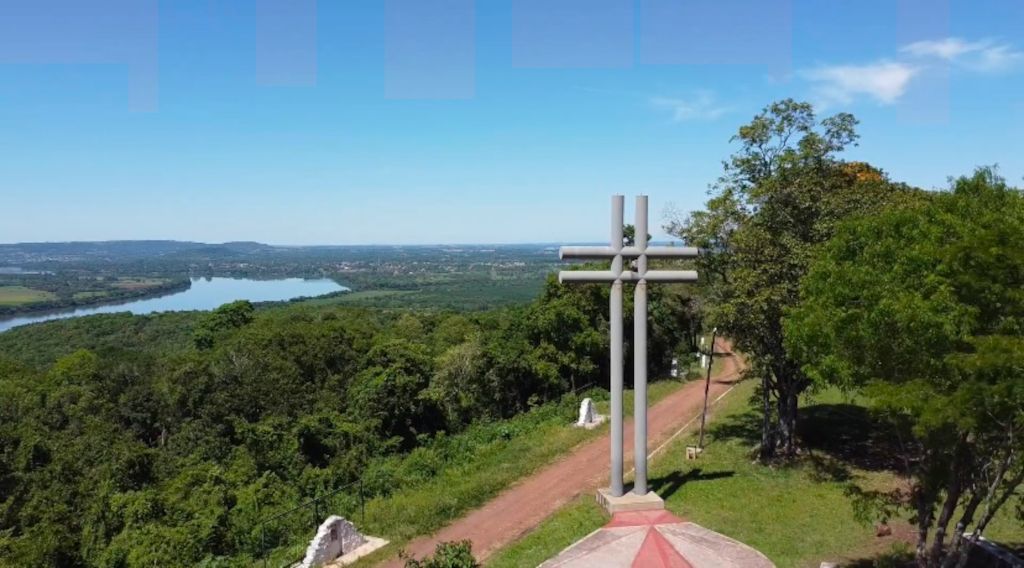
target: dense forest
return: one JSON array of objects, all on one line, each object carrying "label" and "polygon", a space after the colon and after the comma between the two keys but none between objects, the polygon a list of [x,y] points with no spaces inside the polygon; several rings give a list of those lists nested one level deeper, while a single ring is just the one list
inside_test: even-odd
[{"label": "dense forest", "polygon": [[[256,310],[247,302],[230,303],[213,312],[135,317],[121,314],[42,324],[0,334],[0,471],[0,557],[17,566],[249,565],[264,545],[256,536],[257,520],[358,480],[376,496],[402,488],[404,476],[392,458],[439,442],[475,424],[497,421],[549,403],[572,390],[603,383],[607,374],[607,291],[600,287],[565,288],[549,278],[539,299],[520,307],[472,313],[365,309],[297,303]],[[699,326],[693,301],[678,287],[652,292],[651,363],[656,369],[668,369],[673,352],[690,349]],[[291,534],[270,535],[270,546],[292,546]]]}]

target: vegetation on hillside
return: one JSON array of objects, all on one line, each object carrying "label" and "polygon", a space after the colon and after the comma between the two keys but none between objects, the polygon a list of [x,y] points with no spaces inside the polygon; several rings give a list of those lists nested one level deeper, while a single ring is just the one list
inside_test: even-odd
[{"label": "vegetation on hillside", "polygon": [[788,343],[814,382],[861,389],[888,426],[888,435],[898,439],[900,470],[912,481],[910,495],[887,495],[890,504],[911,506],[918,530],[916,552],[921,566],[964,566],[966,548],[975,542],[1001,508],[1019,493],[1024,477],[1024,193],[1008,187],[991,168],[954,181],[952,190],[934,195],[924,205],[892,210],[844,224],[811,268],[803,283],[801,301],[784,324]]},{"label": "vegetation on hillside", "polygon": [[[559,401],[570,390],[602,384],[607,373],[606,291],[599,287],[564,288],[551,279],[536,302],[513,309],[472,313],[392,311],[295,304],[256,310],[246,302],[229,304],[213,312],[143,318],[108,316],[15,329],[3,335],[3,343],[19,347],[3,353],[25,358],[0,362],[0,556],[16,565],[123,566],[247,565],[266,547],[294,547],[297,534],[286,529],[261,533],[258,521],[354,482],[361,482],[368,497],[388,495],[435,476],[441,465],[470,460],[478,444],[501,434],[500,427],[464,440],[455,434]],[[682,301],[667,288],[653,296],[652,362],[663,370],[691,327],[669,304]],[[97,348],[69,352],[60,342],[31,344],[41,328],[58,337],[68,330]],[[44,364],[47,353],[63,355]]]}]

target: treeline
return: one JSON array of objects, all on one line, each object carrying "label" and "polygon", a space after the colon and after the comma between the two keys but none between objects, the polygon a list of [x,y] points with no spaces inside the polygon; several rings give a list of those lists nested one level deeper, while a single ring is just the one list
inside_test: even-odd
[{"label": "treeline", "polygon": [[0,305],[0,317],[29,313],[36,313],[102,304],[115,304],[121,302],[149,297],[154,297],[186,290],[192,285],[188,277],[174,276],[152,278],[142,277],[128,278],[105,276],[85,276],[75,273],[57,273],[55,274],[24,274],[0,275],[0,286],[19,286],[49,293],[50,298],[17,305]]},{"label": "treeline", "polygon": [[[472,425],[496,421],[545,404],[574,389],[603,384],[607,375],[607,291],[602,287],[565,288],[550,278],[540,298],[522,307],[478,313],[445,313],[289,305],[256,310],[246,302],[232,303],[208,314],[176,314],[147,318],[113,316],[43,324],[9,332],[2,340],[19,359],[0,362],[0,558],[15,566],[138,566],[245,565],[261,553],[258,520],[360,479],[373,495],[398,489],[408,477],[393,458],[422,447],[444,447],[442,441]],[[667,369],[673,353],[692,344],[698,325],[694,303],[674,287],[652,292],[651,359],[654,368]],[[41,366],[47,354],[67,353],[69,345],[28,343],[47,325],[51,336],[88,326],[97,321],[95,334],[66,335],[69,341],[88,342],[94,349],[79,349]],[[295,545],[280,534],[268,546]],[[158,329],[166,322],[178,331]]]},{"label": "treeline", "polygon": [[924,192],[890,180],[884,172],[867,164],[840,159],[841,152],[857,142],[855,118],[843,113],[819,121],[809,104],[786,100],[772,104],[736,133],[741,149],[725,163],[725,171],[705,208],[673,223],[666,229],[712,253],[701,257],[707,320],[733,339],[737,348],[750,355],[751,375],[760,380],[761,442],[757,452],[763,462],[797,460],[800,448],[797,430],[800,395],[816,388],[836,384],[869,400],[878,426],[898,450],[891,458],[910,482],[910,492],[857,494],[882,519],[902,511],[917,527],[917,561],[920,566],[963,566],[967,551],[999,509],[1016,499],[1018,513],[1024,518],[1024,503],[1019,490],[1024,480],[1024,198],[990,167],[953,181],[948,192]]}]

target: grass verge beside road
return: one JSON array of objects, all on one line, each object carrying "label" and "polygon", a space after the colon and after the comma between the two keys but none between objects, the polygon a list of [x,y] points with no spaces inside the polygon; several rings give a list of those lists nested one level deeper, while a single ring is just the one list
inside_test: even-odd
[{"label": "grass verge beside road", "polygon": [[[834,408],[863,408],[837,391],[822,392],[804,404],[805,427],[817,428],[820,434],[809,443],[803,460],[791,467],[764,467],[753,461],[751,452],[757,433],[757,415],[747,405],[756,385],[749,380],[739,385],[714,408],[709,443],[698,461],[685,461],[685,447],[696,443],[696,431],[680,437],[651,463],[650,486],[666,499],[666,507],[676,515],[736,539],[763,551],[778,567],[816,567],[823,561],[834,561],[852,565],[871,566],[885,558],[905,558],[912,530],[902,514],[892,521],[893,536],[876,537],[874,527],[858,520],[846,491],[853,484],[863,488],[888,489],[903,482],[891,471],[842,460],[816,442],[829,437],[849,443],[848,429],[858,429],[858,424],[838,424],[832,419],[851,420],[849,414],[828,416]],[[607,522],[607,516],[590,497],[578,499],[556,513],[526,536],[490,557],[487,567],[535,566]],[[985,531],[990,538],[1009,543],[1024,543],[1024,530],[1013,518],[1009,508]]]}]

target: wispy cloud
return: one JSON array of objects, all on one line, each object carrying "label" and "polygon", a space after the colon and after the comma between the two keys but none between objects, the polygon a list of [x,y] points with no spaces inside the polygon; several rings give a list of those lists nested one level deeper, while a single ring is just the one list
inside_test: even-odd
[{"label": "wispy cloud", "polygon": [[697,92],[691,97],[684,98],[680,97],[652,97],[649,102],[657,108],[669,111],[673,122],[680,122],[696,120],[714,120],[728,113],[731,109],[718,103],[712,91],[701,90]]},{"label": "wispy cloud", "polygon": [[920,70],[916,67],[905,63],[889,61],[880,61],[872,64],[822,66],[802,72],[802,76],[814,84],[816,93],[822,100],[823,105],[834,103],[849,104],[860,96],[866,96],[882,104],[893,104],[904,94],[911,80]]},{"label": "wispy cloud", "polygon": [[903,46],[901,52],[920,58],[938,58],[973,71],[984,72],[995,72],[1007,70],[1024,59],[1024,53],[1007,44],[990,39],[970,41],[955,37],[948,37],[943,39],[919,41]]},{"label": "wispy cloud", "polygon": [[1024,63],[1024,53],[1010,44],[992,39],[970,41],[956,36],[936,39],[919,41],[902,46],[895,57],[865,64],[824,65],[801,71],[798,75],[811,83],[820,105],[849,104],[861,98],[866,98],[883,105],[890,105],[898,102],[916,78],[934,69],[937,63],[944,62],[969,72],[984,73],[1005,71]]}]

